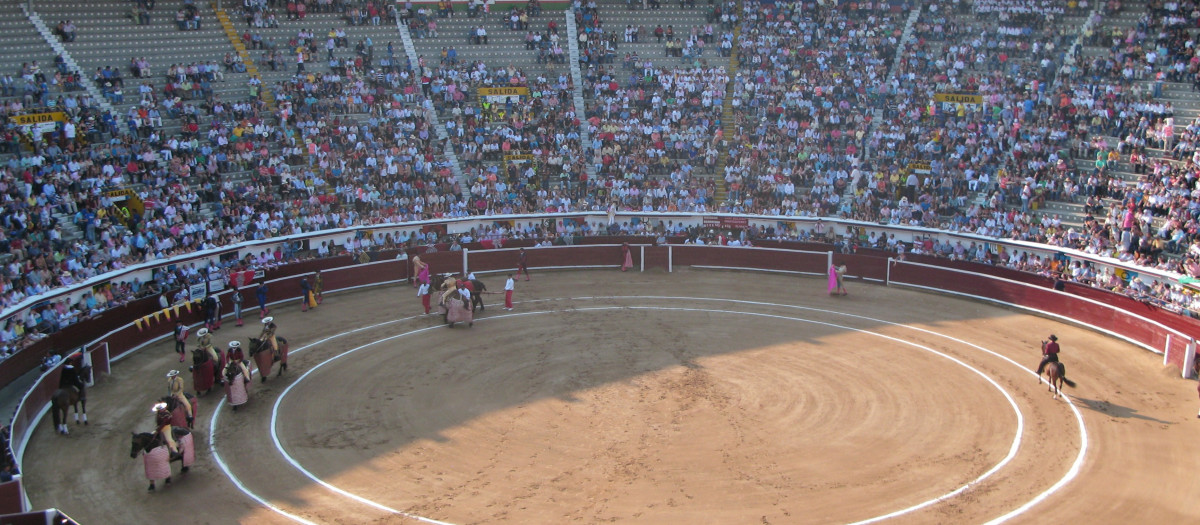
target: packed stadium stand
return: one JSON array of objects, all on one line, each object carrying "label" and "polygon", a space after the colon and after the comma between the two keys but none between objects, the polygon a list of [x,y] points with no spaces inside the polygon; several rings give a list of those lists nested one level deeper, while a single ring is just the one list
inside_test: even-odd
[{"label": "packed stadium stand", "polygon": [[[202,249],[342,227],[478,215],[544,212],[724,212],[798,218],[830,217],[886,226],[914,226],[1063,247],[1165,272],[1174,278],[1153,279],[989,248],[849,235],[831,239],[845,250],[868,248],[962,259],[1054,276],[1122,293],[1192,316],[1196,291],[1185,285],[1200,274],[1197,168],[1200,158],[1200,59],[1195,54],[1197,14],[1179,2],[1098,2],[1041,0],[823,1],[742,0],[406,3],[351,0],[126,1],[9,0],[0,5],[0,92],[6,124],[0,141],[2,354],[11,356],[43,336],[138,297],[171,293],[200,275],[162,271],[155,282],[114,282],[100,292],[65,299],[57,293],[116,269]],[[713,242],[699,229],[658,232],[632,227],[590,234],[674,235],[680,242]],[[743,231],[747,239],[811,240],[814,231]],[[219,271],[273,264],[309,253],[285,252],[275,258],[231,262]],[[553,231],[504,233],[556,243]]]}]

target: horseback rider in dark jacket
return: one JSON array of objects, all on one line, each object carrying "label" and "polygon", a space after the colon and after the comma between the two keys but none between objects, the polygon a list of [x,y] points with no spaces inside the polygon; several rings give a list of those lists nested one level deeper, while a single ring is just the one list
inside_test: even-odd
[{"label": "horseback rider in dark jacket", "polygon": [[74,354],[66,359],[61,371],[59,383],[59,388],[74,388],[79,393],[80,399],[85,399],[85,384],[81,376],[82,360],[82,355],[78,354]]}]

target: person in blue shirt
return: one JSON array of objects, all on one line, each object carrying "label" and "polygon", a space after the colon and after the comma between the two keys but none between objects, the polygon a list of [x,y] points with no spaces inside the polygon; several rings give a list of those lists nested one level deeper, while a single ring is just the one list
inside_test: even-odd
[{"label": "person in blue shirt", "polygon": [[260,310],[260,319],[266,317],[269,311],[267,307],[267,297],[268,287],[265,281],[262,281],[256,289],[256,295]]}]

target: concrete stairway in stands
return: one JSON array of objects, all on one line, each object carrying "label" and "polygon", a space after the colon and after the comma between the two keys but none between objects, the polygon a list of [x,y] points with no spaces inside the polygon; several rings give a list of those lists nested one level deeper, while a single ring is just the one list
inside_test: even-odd
[{"label": "concrete stairway in stands", "polygon": [[[590,125],[586,118],[581,118],[585,113],[585,101],[583,95],[584,80],[579,61],[580,52],[577,39],[572,37],[568,39],[568,52],[573,88],[572,98],[576,113],[581,116],[579,133],[580,141],[585,150],[591,148]],[[567,10],[565,14],[565,35],[577,35],[577,28],[573,11]],[[599,152],[593,151],[592,158],[585,158],[585,167],[589,180],[594,180],[597,174],[595,157]]]},{"label": "concrete stairway in stands", "polygon": [[[65,48],[57,36],[53,34],[48,26],[37,12],[28,10],[22,5],[23,9],[36,30],[54,51],[56,55],[62,57],[68,71],[82,71],[75,60]],[[103,95],[93,81],[86,75],[80,75],[80,83],[88,93],[97,103],[104,112],[115,114],[115,109]],[[122,127],[118,127],[123,131],[129,131]]]},{"label": "concrete stairway in stands", "polygon": [[[426,119],[434,129],[437,137],[442,143],[443,155],[448,163],[462,193],[466,195],[470,194],[470,182],[465,176],[449,135],[445,127],[441,123],[436,111],[432,108],[432,103],[427,102],[422,108]],[[401,21],[397,20],[397,26],[408,63],[417,64],[417,57],[410,31]]]}]

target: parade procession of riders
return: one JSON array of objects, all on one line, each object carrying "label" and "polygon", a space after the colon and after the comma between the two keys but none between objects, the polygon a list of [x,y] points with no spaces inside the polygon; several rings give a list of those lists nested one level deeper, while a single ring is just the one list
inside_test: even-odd
[{"label": "parade procession of riders", "polygon": [[[249,402],[255,373],[261,383],[284,374],[288,365],[288,341],[278,334],[278,326],[268,307],[268,286],[265,281],[251,287],[258,306],[261,328],[257,336],[247,338],[246,343],[236,339],[226,342],[223,349],[215,337],[221,328],[222,302],[218,295],[208,294],[200,301],[203,323],[194,331],[180,318],[171,334],[180,363],[185,363],[190,353],[191,389],[187,385],[185,372],[174,368],[166,373],[166,393],[154,396],[150,411],[153,427],[151,432],[132,433],[130,455],[134,458],[142,456],[150,491],[156,490],[156,482],[171,483],[171,463],[179,462],[186,473],[195,459],[197,441],[195,424],[198,417],[199,399],[216,390],[223,392],[225,402],[235,412]],[[482,294],[493,293],[473,274],[433,274],[419,256],[413,258],[413,285],[417,287],[426,314],[430,314],[434,296],[443,324],[452,328],[458,325],[473,326],[475,314],[486,309]],[[90,377],[90,370],[83,368],[82,353],[77,353],[63,366],[59,389],[62,393],[61,416],[55,411],[56,430],[66,433],[67,410],[74,405],[77,410],[76,420],[86,419],[84,375]],[[319,271],[299,279],[301,313],[312,310],[323,302],[323,278]],[[227,296],[236,326],[243,326],[243,289],[235,287]],[[513,310],[512,296],[515,289],[514,278],[510,273],[504,287],[504,310]],[[515,262],[528,281],[527,254],[522,250]]]},{"label": "parade procession of riders", "polygon": [[[277,334],[278,326],[266,308],[267,284],[263,282],[253,289],[260,308],[261,330],[257,336],[249,338],[246,345],[234,338],[222,347],[214,341],[214,335],[221,327],[221,299],[209,293],[200,303],[204,322],[191,339],[191,329],[179,319],[172,334],[180,364],[187,360],[189,339],[194,340],[194,347],[190,348],[191,389],[187,387],[184,373],[177,369],[166,372],[166,395],[155,396],[150,409],[153,428],[151,432],[132,433],[131,458],[142,455],[149,491],[155,491],[157,481],[171,482],[171,462],[181,462],[183,472],[187,472],[195,459],[197,443],[193,438],[200,398],[217,389],[223,392],[224,400],[235,412],[249,401],[254,370],[265,383],[278,363],[277,377],[287,370],[288,342]],[[73,405],[77,410],[76,420],[86,421],[85,377],[90,377],[90,370],[84,366],[82,352],[68,357],[59,379],[62,411],[61,422],[56,411],[56,431],[66,434],[66,411]],[[321,278],[318,272],[313,286],[304,278],[305,308],[320,301]],[[235,287],[229,296],[236,325],[242,326],[243,291]]]}]

